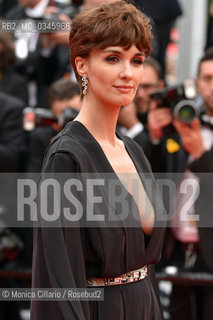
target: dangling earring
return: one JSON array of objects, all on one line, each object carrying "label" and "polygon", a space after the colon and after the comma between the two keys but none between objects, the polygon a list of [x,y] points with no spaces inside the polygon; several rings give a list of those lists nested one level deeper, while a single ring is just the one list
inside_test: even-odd
[{"label": "dangling earring", "polygon": [[87,86],[88,81],[87,78],[87,74],[84,74],[82,78],[82,82],[83,92],[84,96],[87,92],[88,87]]}]

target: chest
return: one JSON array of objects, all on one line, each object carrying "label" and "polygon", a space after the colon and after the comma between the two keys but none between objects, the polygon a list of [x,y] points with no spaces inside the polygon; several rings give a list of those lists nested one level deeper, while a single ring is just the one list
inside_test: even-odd
[{"label": "chest", "polygon": [[108,161],[113,169],[116,173],[137,173],[137,171],[133,162],[125,148],[121,147],[122,148],[117,148],[103,147],[103,150],[105,154]]},{"label": "chest", "polygon": [[133,161],[130,157],[125,147],[123,147],[115,149],[107,147],[102,147],[108,161],[113,169],[116,173],[122,183],[135,200],[138,198],[138,193],[140,193],[140,195],[145,195],[145,191],[142,184],[139,176],[137,170]]}]

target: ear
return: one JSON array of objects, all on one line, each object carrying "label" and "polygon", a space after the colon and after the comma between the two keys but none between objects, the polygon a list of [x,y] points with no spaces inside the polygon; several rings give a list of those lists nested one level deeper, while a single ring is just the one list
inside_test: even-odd
[{"label": "ear", "polygon": [[87,73],[87,66],[86,59],[79,56],[75,58],[75,63],[77,71],[80,77],[83,77],[84,74]]}]

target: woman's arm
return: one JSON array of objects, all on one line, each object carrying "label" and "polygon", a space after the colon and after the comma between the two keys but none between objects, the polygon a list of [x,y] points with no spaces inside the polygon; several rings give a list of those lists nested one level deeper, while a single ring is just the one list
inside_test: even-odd
[{"label": "woman's arm", "polygon": [[[86,277],[84,255],[82,241],[82,229],[79,227],[70,228],[66,227],[44,228],[41,227],[34,230],[34,243],[33,266],[33,275],[32,286],[35,288],[50,288],[54,289],[73,288],[86,288]],[[70,319],[77,320],[90,319],[88,301],[72,301],[68,300],[62,301],[33,301],[31,308],[31,320],[55,319],[59,320]],[[44,166],[44,171],[42,179],[47,178],[49,173],[51,173],[51,178],[55,176],[57,180],[60,179],[60,173],[63,172],[63,182],[67,171],[67,178],[71,178],[71,173],[76,172],[76,163],[68,153],[57,153],[49,158]],[[64,206],[62,197],[61,209]]]}]

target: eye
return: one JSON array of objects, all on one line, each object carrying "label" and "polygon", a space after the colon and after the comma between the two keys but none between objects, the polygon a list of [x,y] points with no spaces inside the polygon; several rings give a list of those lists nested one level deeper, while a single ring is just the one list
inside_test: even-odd
[{"label": "eye", "polygon": [[132,59],[132,61],[133,63],[138,65],[142,65],[144,61],[142,59],[138,58],[136,58]]},{"label": "eye", "polygon": [[206,82],[209,82],[213,79],[209,76],[207,76],[202,79]]},{"label": "eye", "polygon": [[118,57],[113,55],[114,56],[108,56],[106,59],[106,61],[113,62],[118,62],[119,60],[119,58]]}]

